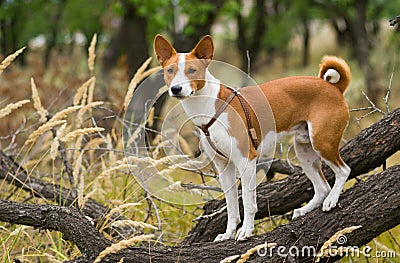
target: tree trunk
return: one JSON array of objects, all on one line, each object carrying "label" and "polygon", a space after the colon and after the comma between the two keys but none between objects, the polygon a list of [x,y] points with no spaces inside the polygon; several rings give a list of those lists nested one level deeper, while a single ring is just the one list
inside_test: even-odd
[{"label": "tree trunk", "polygon": [[378,79],[376,73],[371,64],[369,60],[370,56],[371,48],[371,44],[369,40],[366,28],[366,12],[367,4],[368,0],[354,0],[355,15],[354,19],[350,19],[350,31],[352,35],[354,42],[354,47],[353,49],[356,55],[357,61],[365,77],[366,84],[367,88],[367,94],[373,103],[377,103],[380,98],[381,92],[381,88],[378,83]]},{"label": "tree trunk", "polygon": [[303,67],[307,67],[309,63],[310,53],[309,51],[310,47],[309,48],[310,42],[310,33],[309,22],[305,14],[302,19],[303,31],[303,48],[302,61],[302,65]]},{"label": "tree trunk", "polygon": [[[239,10],[236,17],[238,33],[237,42],[238,49],[241,55],[241,69],[248,73],[248,60],[247,53],[248,51],[253,67],[256,65],[257,60],[261,46],[261,40],[266,30],[265,15],[266,17],[265,8],[265,0],[256,0],[255,13],[256,16],[254,25],[249,25],[255,28],[251,30],[245,25],[244,19]],[[241,0],[238,0],[238,5],[242,6]]]},{"label": "tree trunk", "polygon": [[[400,149],[400,107],[370,127],[363,130],[354,138],[341,148],[341,155],[344,161],[349,165],[352,170],[349,179],[356,177],[384,164],[387,158],[388,158]],[[257,188],[257,200],[258,212],[255,219],[259,219],[273,215],[284,214],[300,206],[311,199],[313,195],[313,188],[311,183],[302,172],[296,172],[282,180],[274,182],[263,182]],[[205,242],[214,240],[217,234],[225,232],[227,220],[227,213],[225,211],[213,217],[200,219],[184,241],[183,244],[191,244],[197,242]],[[214,200],[205,204],[203,208],[205,215],[211,214],[225,206],[225,200]],[[331,185],[334,181],[334,173],[324,164],[323,169],[324,173]],[[243,207],[240,199],[240,209],[243,217]]]},{"label": "tree trunk", "polygon": [[61,18],[64,7],[66,3],[66,0],[59,0],[56,6],[55,14],[54,12],[52,19],[51,17],[51,30],[49,39],[48,43],[46,47],[44,58],[44,64],[46,68],[48,67],[50,60],[51,56],[51,52],[53,49],[55,47],[59,31],[60,31],[59,27],[62,21]]},{"label": "tree trunk", "polygon": [[204,22],[200,23],[197,16],[193,16],[189,17],[188,26],[193,27],[189,34],[185,34],[182,32],[173,32],[174,46],[178,52],[187,52],[191,51],[199,40],[205,35],[210,34],[212,25],[213,25],[216,19],[218,14],[225,2],[225,0],[205,0],[200,4],[207,4],[215,6],[212,9],[208,9],[207,13],[203,14],[206,18]]},{"label": "tree trunk", "polygon": [[[304,216],[276,228],[268,233],[252,237],[248,240],[239,242],[232,240],[215,243],[204,243],[191,246],[180,246],[172,247],[157,245],[157,243],[151,243],[142,247],[132,247],[123,249],[107,255],[101,262],[118,262],[123,258],[123,262],[217,262],[234,255],[241,255],[250,249],[268,242],[269,244],[276,243],[275,248],[283,245],[285,254],[292,251],[292,247],[298,248],[299,254],[282,256],[282,252],[278,253],[279,249],[263,250],[259,252],[268,252],[263,254],[254,253],[247,262],[310,262],[314,261],[316,255],[323,243],[339,231],[352,226],[362,226],[358,229],[345,235],[346,241],[342,246],[356,246],[361,247],[380,234],[400,224],[400,166],[395,166],[379,174],[371,176],[366,182],[360,182],[343,194],[341,199],[340,206],[327,213],[317,209]],[[74,259],[68,262],[93,262],[97,255],[112,243],[103,237],[77,209],[46,205],[23,204],[10,201],[0,200],[0,221],[59,231],[63,233],[64,238],[75,243],[82,253],[82,257]],[[333,262],[331,258],[322,258],[321,262]],[[306,251],[303,255],[300,251]],[[339,259],[339,255],[333,259]]]},{"label": "tree trunk", "polygon": [[111,69],[115,65],[122,54],[126,54],[129,74],[130,79],[136,71],[149,56],[147,38],[147,21],[145,17],[142,17],[137,14],[136,6],[132,3],[128,2],[125,5],[125,12],[120,26],[112,38],[103,58],[103,73],[108,73]]}]

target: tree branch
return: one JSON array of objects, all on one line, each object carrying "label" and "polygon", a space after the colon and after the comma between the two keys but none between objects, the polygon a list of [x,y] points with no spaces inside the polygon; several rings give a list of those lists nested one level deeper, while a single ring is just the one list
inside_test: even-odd
[{"label": "tree branch", "polygon": [[[119,262],[123,256],[125,262],[177,262],[218,262],[230,256],[243,254],[250,249],[265,243],[276,243],[276,246],[283,246],[287,249],[295,245],[301,252],[304,246],[314,247],[314,253],[284,258],[273,250],[270,258],[258,256],[256,252],[251,256],[248,262],[277,262],[288,261],[311,262],[323,243],[338,231],[347,227],[361,225],[362,227],[346,235],[347,241],[343,246],[362,246],[381,233],[394,227],[400,223],[400,166],[395,166],[381,173],[370,176],[366,182],[360,182],[343,194],[339,206],[328,213],[317,209],[304,216],[278,227],[271,232],[253,237],[246,241],[238,242],[232,240],[215,243],[203,243],[192,246],[184,246],[170,247],[153,244],[143,247],[134,247],[122,249],[114,254],[107,255],[101,262]],[[92,262],[101,251],[112,243],[104,238],[77,209],[45,205],[20,204],[16,202],[0,200],[0,221],[26,225],[59,231],[63,232],[64,238],[76,243],[84,256],[69,261],[70,263],[85,262]],[[333,261],[328,258],[322,258],[322,262]]]},{"label": "tree branch", "polygon": [[[349,179],[368,172],[375,168],[385,164],[386,159],[392,155],[400,149],[400,107],[385,116],[378,122],[363,130],[349,142],[341,148],[341,155],[343,159],[352,169]],[[257,200],[258,212],[255,219],[259,219],[273,215],[281,215],[301,206],[305,202],[309,201],[313,195],[313,188],[311,183],[302,172],[296,172],[286,178],[275,182],[263,182],[257,188]],[[187,245],[196,242],[203,242],[215,240],[216,235],[225,231],[227,220],[227,213],[225,211],[211,218],[204,218],[200,220],[190,232],[188,236],[183,243]],[[225,200],[213,200],[204,205],[204,214],[207,215],[219,210],[225,206]],[[323,165],[323,171],[331,186],[334,181],[334,173],[325,165]],[[243,216],[243,209],[242,202],[240,199],[240,211]]]},{"label": "tree branch", "polygon": [[63,207],[51,205],[25,204],[11,201],[1,200],[0,198],[0,221],[31,226],[41,229],[45,229],[59,231],[64,234],[63,238],[71,241],[76,244],[83,255],[83,258],[86,259],[98,254],[112,243],[102,236],[91,223],[79,210],[73,207]]},{"label": "tree branch", "polygon": [[[44,181],[34,177],[26,172],[24,168],[17,163],[10,157],[0,150],[0,179],[4,180],[9,183],[14,185],[28,192],[37,197],[45,199],[57,203],[61,203],[66,206],[72,206],[78,201],[73,191],[64,187],[60,187],[59,185]],[[90,198],[85,203],[82,212],[86,215],[92,218],[97,225],[102,225],[104,222],[104,216],[108,214],[111,209],[102,205]],[[125,236],[129,236],[136,231],[130,227],[125,227],[117,230],[117,232]],[[123,215],[116,213],[111,216],[110,220],[121,219],[126,219]]]}]

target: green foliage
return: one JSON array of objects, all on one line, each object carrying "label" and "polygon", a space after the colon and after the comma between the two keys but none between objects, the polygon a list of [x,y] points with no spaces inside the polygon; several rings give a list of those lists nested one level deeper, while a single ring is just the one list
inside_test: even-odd
[{"label": "green foliage", "polygon": [[94,33],[101,33],[104,27],[103,23],[108,23],[111,21],[106,21],[102,22],[102,19],[110,6],[111,0],[87,0],[83,1],[79,0],[69,0],[65,2],[65,7],[62,18],[63,24],[63,29],[65,33],[71,33],[79,31],[83,33],[89,42]]},{"label": "green foliage", "polygon": [[[65,43],[65,36],[80,30],[89,40],[95,32],[102,32],[103,25],[101,20],[106,12],[110,2],[109,0],[88,0],[84,1],[76,0],[55,0],[51,1],[41,0],[34,1],[5,1],[0,4],[0,20],[5,21],[11,25],[6,35],[2,36],[7,42],[14,37],[17,47],[24,46],[33,38],[41,34],[50,37],[51,33],[55,30],[59,37],[58,42]],[[60,17],[55,16],[59,13]],[[58,26],[61,28],[53,28]]]},{"label": "green foliage", "polygon": [[[110,28],[111,18],[123,18],[127,3],[132,4],[140,17],[147,20],[149,43],[156,32],[175,32],[175,15],[186,21],[183,33],[190,35],[200,25],[207,22],[206,14],[216,8],[210,3],[205,3],[199,0],[186,1],[160,0],[121,0],[117,1],[107,0],[66,0],[63,6],[63,0],[17,0],[13,1],[2,1],[0,5],[0,20],[13,21],[13,31],[7,31],[1,38],[11,39],[11,32],[16,34],[17,46],[26,45],[29,40],[40,34],[50,35],[55,11],[62,6],[62,15],[58,18],[61,22],[58,42],[62,44],[66,35],[79,31],[85,34],[88,40],[96,32],[100,34]],[[45,105],[52,105],[51,112],[56,113],[68,104],[68,98],[72,98],[76,90],[86,77],[82,67],[76,67],[86,62],[86,54],[79,53],[71,57],[57,57],[58,61],[52,65],[48,71],[38,68],[33,63],[30,68],[21,72],[16,72],[3,82],[0,88],[5,92],[11,91],[17,94],[7,96],[22,99],[29,93],[24,85],[29,82],[29,78],[33,75],[38,80],[40,91],[48,96],[42,98]],[[143,198],[144,192],[131,175],[120,171],[109,175],[98,182],[97,178],[102,170],[113,166],[113,160],[107,151],[99,153],[90,160],[92,153],[88,150],[84,164],[90,172],[86,180],[85,194],[100,188],[92,194],[95,200],[113,207],[120,203],[143,202],[143,206],[124,212],[124,216],[140,221],[146,221],[156,226],[159,222],[154,212],[155,208]],[[287,49],[289,43],[295,35],[301,33],[301,19],[318,21],[329,19],[334,15],[340,18],[340,14],[332,10],[310,5],[310,0],[285,1],[268,1],[264,19],[267,29],[261,40],[264,51],[273,48],[279,50]],[[34,230],[18,230],[18,226],[0,224],[0,228],[8,231],[0,231],[0,239],[5,245],[1,252],[3,262],[9,262],[6,253],[19,251],[26,259],[39,252],[30,250],[24,252],[21,248],[29,247],[40,248],[41,253],[50,253],[63,261],[67,256],[72,255],[73,246],[66,243],[58,233],[38,233]],[[174,244],[184,237],[193,225],[191,220],[202,212],[194,207],[185,207],[171,206],[163,202],[155,200],[162,221],[164,242]],[[39,151],[36,156],[30,156],[35,166],[26,166],[33,174],[37,171],[55,176],[47,178],[68,188],[68,183],[59,162],[50,163],[47,151],[51,140],[45,140],[42,146],[34,150]],[[367,16],[369,21],[379,21],[400,15],[400,5],[395,1],[376,0],[368,2]],[[123,91],[129,81],[123,77],[125,73],[117,71],[113,76],[113,83],[103,90],[99,97],[108,98],[107,107],[122,105]],[[244,10],[237,0],[226,0],[225,4],[219,12],[230,24],[235,24],[236,15]],[[254,28],[256,8],[252,1],[244,20],[247,37],[251,38]],[[354,7],[355,0],[333,0],[322,2],[346,10],[350,17],[356,14]],[[389,247],[398,249],[394,238],[387,234],[382,235],[380,242]],[[353,73],[353,91],[365,85],[360,80],[362,76]],[[283,71],[276,65],[267,69],[269,79],[278,77],[278,70]],[[0,195],[4,198],[16,189],[3,184]],[[19,136],[30,135],[34,118],[30,117],[27,127],[31,127]],[[390,60],[386,49],[378,56],[380,60]],[[264,228],[260,225],[257,232],[270,231],[272,225],[268,225]],[[16,199],[23,200],[29,198],[28,194],[16,194]],[[112,145],[117,155],[122,150],[117,148],[118,142],[114,141]],[[392,233],[396,238],[400,235],[398,226]],[[351,125],[348,130],[359,131],[357,125]],[[38,57],[31,53],[29,61],[36,61]],[[67,90],[55,100],[58,90]],[[34,116],[34,112],[24,112],[24,116]],[[9,122],[18,122],[19,118],[14,117]],[[285,75],[294,75],[294,72],[285,71]],[[350,101],[351,106],[355,108],[356,101]],[[99,151],[107,146],[103,141],[103,146],[99,147]],[[117,130],[109,133],[119,134]],[[323,40],[324,36],[319,36],[319,40]],[[309,71],[314,74],[314,67]],[[319,51],[313,49],[314,55]],[[122,112],[119,108],[114,112]]]},{"label": "green foliage", "polygon": [[188,17],[188,22],[185,28],[184,29],[183,33],[187,35],[191,35],[196,28],[197,26],[205,24],[207,22],[208,14],[208,13],[213,11],[216,8],[213,4],[199,0],[195,0],[191,1],[180,1],[181,5],[181,9],[183,14]]},{"label": "green foliage", "polygon": [[51,25],[48,19],[51,15],[57,1],[35,0],[37,1],[6,1],[0,3],[0,19],[6,22],[10,26],[6,32],[6,35],[0,37],[7,39],[15,39],[16,43],[16,46],[23,46],[33,37],[49,31]]}]

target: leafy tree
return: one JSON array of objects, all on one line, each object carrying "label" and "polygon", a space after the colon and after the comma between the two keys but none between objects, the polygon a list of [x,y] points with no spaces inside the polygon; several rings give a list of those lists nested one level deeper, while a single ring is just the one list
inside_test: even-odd
[{"label": "leafy tree", "polygon": [[87,39],[91,39],[92,34],[102,32],[102,27],[101,18],[105,13],[110,2],[109,0],[88,0],[84,1],[74,0],[54,0],[50,1],[42,0],[32,0],[10,1],[0,0],[0,39],[1,53],[6,54],[13,52],[19,47],[27,45],[30,40],[39,35],[45,35],[47,42],[44,57],[45,64],[47,65],[49,61],[51,52],[55,47],[66,44],[65,36],[70,35],[77,31],[83,32]]},{"label": "leafy tree", "polygon": [[310,8],[307,0],[295,1],[283,0],[285,1],[269,0],[255,0],[251,5],[248,14],[245,12],[249,3],[241,0],[236,0],[238,8],[233,10],[237,24],[238,36],[236,41],[238,49],[241,55],[241,68],[246,71],[247,65],[247,50],[250,56],[252,64],[252,69],[257,68],[257,63],[263,52],[267,55],[267,62],[272,60],[278,54],[283,57],[286,57],[289,51],[289,44],[294,35],[299,34],[303,37],[303,48],[302,65],[307,66],[309,57],[309,41],[310,37],[309,22],[319,16],[315,8]]}]

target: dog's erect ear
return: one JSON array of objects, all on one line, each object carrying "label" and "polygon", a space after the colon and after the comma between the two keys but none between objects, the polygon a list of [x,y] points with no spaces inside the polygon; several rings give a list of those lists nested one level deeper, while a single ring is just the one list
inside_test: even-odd
[{"label": "dog's erect ear", "polygon": [[158,62],[159,60],[160,65],[164,67],[165,62],[175,54],[176,54],[176,50],[173,47],[168,40],[165,39],[162,35],[158,34],[157,34],[154,40],[154,50],[157,56]]},{"label": "dog's erect ear", "polygon": [[195,47],[191,52],[194,55],[199,59],[212,60],[214,51],[214,47],[212,38],[208,35],[206,35],[199,41]]}]

